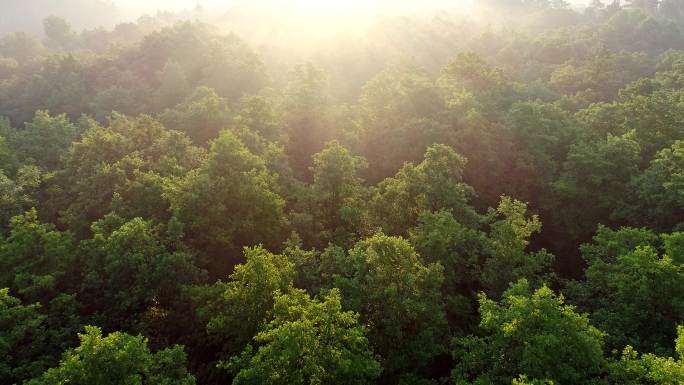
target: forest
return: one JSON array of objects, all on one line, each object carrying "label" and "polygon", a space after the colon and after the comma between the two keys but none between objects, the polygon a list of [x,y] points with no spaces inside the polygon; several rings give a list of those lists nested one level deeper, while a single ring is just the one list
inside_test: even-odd
[{"label": "forest", "polygon": [[[219,14],[203,8],[153,14],[103,27],[74,27],[107,19],[106,7],[78,20],[52,15],[18,29],[32,2],[9,0],[0,9],[0,36],[0,385],[684,385],[684,0],[594,0],[582,7],[559,0],[477,0],[467,13],[437,9],[363,18],[352,28],[353,11],[337,28],[318,18],[315,32],[306,30],[301,20],[253,8]],[[75,6],[67,0],[55,0],[48,12],[55,12]]]}]

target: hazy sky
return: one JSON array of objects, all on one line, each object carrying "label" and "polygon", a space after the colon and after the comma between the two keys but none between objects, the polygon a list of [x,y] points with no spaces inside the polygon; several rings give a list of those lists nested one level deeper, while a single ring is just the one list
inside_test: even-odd
[{"label": "hazy sky", "polygon": [[[469,7],[475,0],[109,0],[126,9],[148,12],[154,12],[159,9],[170,10],[190,9],[200,4],[206,8],[229,8],[231,4],[240,3],[244,4],[273,5],[285,6],[294,8],[311,9],[319,11],[360,8],[374,8],[387,7],[398,8],[443,7],[447,8],[456,7]],[[587,0],[568,0],[572,3],[578,5],[585,4]]]},{"label": "hazy sky", "polygon": [[228,2],[225,0],[143,0],[145,1],[137,0],[114,0],[113,2],[122,7],[130,9],[143,10],[147,12],[151,12],[158,9],[176,10],[181,9],[192,8],[199,4],[208,7],[214,7],[225,6]]},{"label": "hazy sky", "polygon": [[244,4],[263,6],[273,5],[288,8],[319,12],[360,9],[399,9],[442,8],[469,7],[475,0],[144,0],[110,0],[122,7],[149,12],[153,12],[159,9],[171,10],[188,9],[193,8],[197,5],[201,5],[206,8],[230,8],[231,5]]}]

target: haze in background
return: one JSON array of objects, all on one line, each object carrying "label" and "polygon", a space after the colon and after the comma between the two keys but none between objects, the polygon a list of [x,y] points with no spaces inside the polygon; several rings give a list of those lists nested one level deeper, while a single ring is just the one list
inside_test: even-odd
[{"label": "haze in background", "polygon": [[[334,10],[354,8],[377,9],[381,8],[388,9],[409,9],[414,11],[423,8],[446,8],[470,6],[477,0],[429,0],[425,1],[415,0],[357,0],[337,1],[315,0],[256,0],[252,1],[236,0],[155,0],[142,2],[134,0],[115,0],[114,2],[123,8],[140,12],[155,12],[159,10],[175,11],[194,8],[199,5],[206,8],[225,9],[237,5],[254,4],[275,6],[298,7],[312,9],[330,9]],[[588,1],[578,0],[569,0],[571,4],[577,6],[585,5]]]},{"label": "haze in background", "polygon": [[[255,26],[255,21],[272,22],[279,19],[278,24],[285,25],[296,33],[298,29],[308,35],[313,28],[324,34],[343,26],[347,32],[380,16],[417,15],[442,11],[465,13],[471,13],[477,0],[338,0],[332,1],[304,0],[106,0],[1,0],[0,5],[0,35],[20,31],[41,35],[43,18],[54,15],[66,19],[76,31],[101,27],[111,29],[118,23],[134,21],[144,15],[156,15],[161,12],[169,12],[190,14],[201,9],[205,15],[233,22],[237,19],[248,17],[258,17],[257,20],[238,20]],[[581,6],[587,2],[580,0],[570,0],[572,6]],[[264,25],[257,26],[264,31]],[[266,29],[270,34],[275,31]]]},{"label": "haze in background", "polygon": [[237,0],[160,0],[146,1],[142,5],[140,1],[130,0],[117,0],[113,2],[123,9],[140,13],[153,13],[159,10],[168,11],[177,11],[191,9],[198,6],[211,9],[222,10],[250,5],[260,7],[267,7],[281,9],[299,10],[305,12],[336,12],[348,10],[404,10],[414,11],[429,8],[449,8],[467,6],[472,4],[473,0],[431,0],[426,1],[410,0],[399,0],[395,1],[383,0],[337,0],[329,1],[307,0],[257,0],[253,1]]}]

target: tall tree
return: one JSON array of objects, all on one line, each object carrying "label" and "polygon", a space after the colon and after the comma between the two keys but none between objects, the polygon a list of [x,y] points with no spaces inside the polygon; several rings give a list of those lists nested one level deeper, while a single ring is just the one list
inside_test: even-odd
[{"label": "tall tree", "polygon": [[537,215],[527,215],[527,207],[524,203],[503,196],[496,210],[491,210],[488,214],[489,237],[485,245],[485,260],[482,267],[481,282],[485,292],[496,298],[501,295],[510,283],[525,278],[535,284],[549,280],[548,269],[554,257],[544,250],[533,252],[527,251],[531,236],[541,230],[541,223]]},{"label": "tall tree", "polygon": [[373,384],[380,372],[380,366],[369,347],[364,328],[358,324],[358,314],[343,310],[339,291],[334,289],[320,300],[312,299],[303,291],[297,290],[287,294],[281,294],[276,297],[273,309],[273,319],[254,338],[256,349],[250,347],[244,351],[242,355],[233,359],[230,366],[240,368],[233,382],[234,385],[261,384],[273,385],[338,384]]},{"label": "tall tree", "polygon": [[499,303],[482,294],[479,299],[481,319],[480,325],[481,336],[471,336],[455,340],[455,357],[459,362],[452,373],[456,384],[485,383],[507,385],[522,374],[534,380],[562,384],[594,384],[604,374],[606,362],[603,356],[602,345],[603,334],[589,323],[588,318],[575,312],[574,307],[565,304],[562,296],[558,296],[546,286],[533,291],[525,279],[510,286]]},{"label": "tall tree", "polygon": [[357,123],[360,146],[363,150],[363,154],[369,162],[370,166],[364,175],[374,183],[395,173],[402,167],[404,162],[419,162],[428,146],[434,143],[444,142],[447,138],[446,131],[437,118],[442,109],[443,102],[436,86],[425,72],[414,67],[385,70],[370,80],[363,87],[358,103],[359,114]]},{"label": "tall tree", "polygon": [[273,175],[267,170],[263,159],[251,153],[235,135],[229,131],[224,131],[217,139],[212,142],[208,160],[201,168],[187,174],[178,184],[168,191],[175,217],[184,225],[185,238],[189,244],[210,259],[205,262],[214,276],[226,274],[240,260],[239,254],[242,247],[261,243],[269,247],[276,246],[281,239],[281,232],[284,219],[283,212],[284,200],[274,191],[276,182]]},{"label": "tall tree", "polygon": [[350,245],[357,236],[367,230],[369,225],[366,205],[367,197],[367,192],[359,175],[360,170],[366,166],[365,160],[360,157],[351,155],[348,150],[336,142],[329,142],[322,151],[314,155],[313,178],[312,192],[316,203],[316,210],[314,214],[314,226],[320,226],[320,232],[317,237],[321,243],[326,241],[342,245]]},{"label": "tall tree", "polygon": [[78,124],[74,124],[63,114],[52,116],[46,111],[38,110],[30,122],[26,122],[22,129],[10,129],[3,133],[6,137],[8,143],[16,153],[22,163],[27,164],[34,164],[46,170],[52,171],[62,166],[62,159],[70,146],[91,123],[87,119],[81,120]]},{"label": "tall tree", "polygon": [[168,127],[186,133],[197,145],[205,145],[218,136],[221,130],[228,128],[230,121],[229,111],[226,100],[218,95],[213,89],[206,87],[199,87],[177,105],[163,111],[160,116],[160,121]]},{"label": "tall tree", "polygon": [[163,193],[173,178],[183,176],[191,169],[197,168],[205,160],[204,151],[192,145],[186,136],[178,132],[166,130],[159,122],[148,116],[130,118],[115,113],[106,128],[95,124],[88,129],[80,140],[72,143],[65,160],[64,168],[58,170],[48,184],[49,199],[42,208],[46,215],[65,224],[80,237],[87,238],[90,234],[90,224],[114,210],[130,219],[141,217],[167,222],[170,217],[170,204]]},{"label": "tall tree", "polygon": [[8,287],[13,294],[26,304],[38,304],[34,307],[39,313],[45,330],[41,331],[40,338],[36,337],[36,349],[40,350],[42,355],[57,357],[62,350],[73,343],[76,331],[81,327],[81,304],[78,298],[79,287],[82,281],[83,273],[78,261],[78,250],[73,238],[69,233],[59,232],[52,225],[39,222],[35,209],[12,218],[9,233],[0,245],[0,287]]},{"label": "tall tree", "polygon": [[[600,226],[592,244],[582,245],[582,255],[588,266],[585,272],[585,280],[571,285],[569,294],[574,297],[584,311],[588,311],[593,322],[607,333],[608,347],[615,349],[620,349],[629,344],[637,349],[670,356],[674,350],[673,342],[675,328],[684,315],[684,288],[680,285],[684,272],[684,250],[679,246],[684,238],[682,233],[663,234],[659,237],[647,230],[626,228],[615,230]],[[665,249],[665,255],[658,254],[660,247]]]},{"label": "tall tree", "polygon": [[343,251],[322,254],[322,272],[331,285],[340,289],[347,307],[361,314],[361,320],[369,326],[369,339],[373,348],[382,358],[384,381],[396,381],[399,377],[412,373],[425,376],[430,375],[428,368],[440,354],[445,352],[444,342],[446,322],[441,292],[443,278],[443,268],[439,263],[425,264],[407,241],[401,238],[379,234],[356,243],[346,256]]},{"label": "tall tree", "polygon": [[227,282],[218,282],[210,286],[196,287],[191,289],[192,296],[196,304],[199,317],[206,325],[207,332],[220,340],[224,354],[233,355],[239,353],[259,331],[263,329],[273,318],[273,306],[277,293],[289,293],[292,289],[295,272],[293,264],[284,256],[272,254],[260,247],[244,249],[245,262],[237,266]]},{"label": "tall tree", "polygon": [[444,209],[452,211],[453,215],[465,224],[473,225],[477,223],[477,215],[469,203],[474,194],[473,189],[461,180],[466,160],[447,145],[432,145],[426,151],[424,160],[418,166],[408,163],[399,171],[395,177],[385,179],[376,187],[372,203],[374,222],[387,233],[397,235],[406,234],[408,230],[416,224],[419,214],[424,211],[434,211]]},{"label": "tall tree", "polygon": [[10,295],[8,288],[2,288],[0,292],[0,383],[4,385],[10,385],[28,380],[38,375],[44,370],[56,362],[56,357],[49,344],[49,336],[46,323],[46,316],[40,313],[40,304],[23,305],[20,300]]},{"label": "tall tree", "polygon": [[55,16],[50,16],[43,20],[43,27],[47,45],[54,48],[70,49],[74,45],[76,37],[75,33],[72,32],[70,24],[65,19]]},{"label": "tall tree", "polygon": [[93,224],[93,238],[82,242],[81,263],[85,273],[83,284],[79,297],[83,302],[93,322],[111,329],[117,328],[138,332],[145,331],[165,317],[174,300],[178,297],[182,286],[199,283],[203,277],[201,271],[194,265],[191,255],[182,251],[174,251],[151,222],[138,218],[128,221],[112,214]]},{"label": "tall tree", "polygon": [[291,72],[289,81],[284,91],[282,104],[284,131],[287,135],[287,142],[285,148],[291,167],[297,176],[306,180],[312,179],[310,169],[312,156],[323,148],[325,142],[330,139],[329,105],[329,99],[326,76],[321,70],[310,64],[296,66]]}]

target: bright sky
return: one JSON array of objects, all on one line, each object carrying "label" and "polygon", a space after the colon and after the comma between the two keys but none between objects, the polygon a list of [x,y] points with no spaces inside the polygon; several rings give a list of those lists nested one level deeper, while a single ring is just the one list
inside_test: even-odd
[{"label": "bright sky", "polygon": [[228,8],[232,5],[240,3],[244,4],[264,6],[278,6],[290,8],[294,10],[299,9],[306,12],[334,12],[344,10],[348,11],[361,9],[370,10],[384,8],[401,9],[442,8],[467,7],[471,5],[474,0],[250,0],[181,0],[113,0],[113,2],[127,9],[133,9],[146,12],[154,12],[159,9],[170,10],[191,9],[197,5],[201,5],[206,8]]},{"label": "bright sky", "polygon": [[[299,8],[303,10],[319,12],[360,9],[407,9],[414,10],[422,8],[468,8],[477,0],[109,0],[125,8],[148,12],[154,12],[161,9],[166,10],[174,10],[191,9],[198,5],[208,8],[227,8],[238,3],[263,6],[274,5],[284,6],[290,8]],[[586,4],[589,0],[569,0],[571,4],[581,5]]]},{"label": "bright sky", "polygon": [[152,12],[158,9],[177,10],[191,8],[199,4],[208,7],[216,7],[225,5],[228,2],[224,0],[150,0],[143,1],[137,0],[113,0],[114,3],[128,9],[143,10],[147,12]]}]

